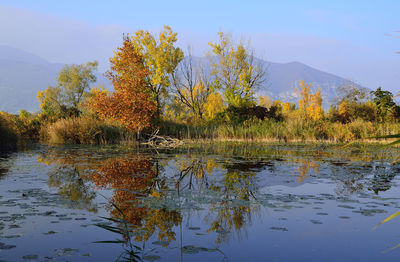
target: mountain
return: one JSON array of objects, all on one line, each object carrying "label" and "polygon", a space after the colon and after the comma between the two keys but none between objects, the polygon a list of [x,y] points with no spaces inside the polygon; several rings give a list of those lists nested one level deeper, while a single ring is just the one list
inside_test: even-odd
[{"label": "mountain", "polygon": [[[15,48],[4,46],[0,46],[0,111],[7,111],[11,113],[17,113],[21,108],[31,112],[39,111],[39,107],[36,96],[37,92],[45,89],[50,85],[55,85],[58,73],[63,65],[49,62],[42,58],[33,54]],[[266,80],[262,87],[257,91],[257,95],[266,95],[270,97],[274,100],[297,102],[298,97],[295,91],[299,80],[304,80],[308,83],[312,84],[312,89],[315,90],[320,87],[322,91],[323,101],[323,105],[326,109],[336,96],[336,87],[347,81],[338,76],[315,69],[299,62],[285,63],[277,63],[261,61],[267,69],[267,75]],[[102,84],[108,89],[112,88],[109,82],[102,74],[97,73],[98,80],[96,84]]]},{"label": "mountain", "polygon": [[347,82],[348,80],[332,74],[324,72],[306,65],[299,62],[283,63],[279,63],[265,62],[265,66],[267,69],[267,79],[265,84],[266,88],[261,88],[258,92],[259,95],[267,95],[273,100],[286,101],[295,103],[298,101],[299,97],[294,88],[298,88],[298,84],[299,80],[305,80],[306,83],[311,84],[311,90],[315,91],[319,88],[321,88],[324,109],[333,103],[337,95],[336,90],[338,86]]},{"label": "mountain", "polygon": [[[39,110],[39,106],[36,96],[38,91],[46,89],[50,85],[56,85],[58,73],[64,64],[51,63],[44,59],[38,56],[21,50],[6,46],[0,46],[0,111],[6,111],[12,113],[17,113],[21,108],[31,112],[35,112]],[[109,85],[108,80],[104,78],[101,74],[97,74],[98,83],[105,83],[107,88]]]}]

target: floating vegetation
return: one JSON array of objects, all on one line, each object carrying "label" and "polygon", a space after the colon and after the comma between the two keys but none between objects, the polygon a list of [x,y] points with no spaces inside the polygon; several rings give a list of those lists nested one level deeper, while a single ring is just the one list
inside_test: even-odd
[{"label": "floating vegetation", "polygon": [[311,223],[319,225],[324,223],[321,222],[323,221],[317,220],[312,220],[314,219],[311,220],[310,219]]},{"label": "floating vegetation", "polygon": [[34,254],[30,254],[28,255],[24,255],[22,258],[25,260],[36,260],[40,257],[38,255]]},{"label": "floating vegetation", "polygon": [[271,230],[284,231],[282,232],[288,231],[288,229],[284,227],[270,227]]},{"label": "floating vegetation", "polygon": [[7,250],[11,249],[16,248],[16,245],[8,245],[4,243],[0,242],[0,249],[3,250]]},{"label": "floating vegetation", "polygon": [[213,248],[198,247],[193,245],[185,245],[187,246],[183,246],[181,250],[182,250],[183,253],[188,254],[195,254],[201,252],[214,252],[218,251],[217,249]]}]

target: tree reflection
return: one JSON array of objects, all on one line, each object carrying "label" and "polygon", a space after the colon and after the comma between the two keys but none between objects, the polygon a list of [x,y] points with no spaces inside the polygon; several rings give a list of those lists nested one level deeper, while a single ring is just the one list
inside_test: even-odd
[{"label": "tree reflection", "polygon": [[110,201],[121,210],[111,207],[110,214],[112,217],[121,218],[121,212],[133,232],[142,232],[134,237],[136,241],[144,241],[149,239],[157,229],[159,240],[171,241],[175,239],[175,233],[173,227],[179,225],[182,219],[181,214],[175,210],[169,210],[165,207],[157,208],[148,207],[143,204],[142,198],[150,196],[157,198],[163,198],[162,189],[164,185],[159,178],[159,167],[158,162],[150,158],[137,155],[135,158],[125,159],[124,158],[107,160],[104,164],[86,176],[94,183],[97,188],[102,188],[113,189],[113,194]]},{"label": "tree reflection", "polygon": [[307,159],[300,159],[299,161],[300,163],[296,171],[297,175],[298,173],[297,180],[297,181],[301,183],[306,179],[309,177],[310,173],[314,172],[315,176],[319,174],[319,163],[316,161],[311,160]]},{"label": "tree reflection", "polygon": [[58,188],[58,193],[63,196],[67,197],[69,199],[74,202],[74,207],[80,209],[85,209],[90,212],[97,212],[97,205],[93,204],[92,202],[96,196],[96,192],[92,190],[88,184],[81,178],[80,173],[76,167],[62,166],[52,170],[52,171],[48,173],[48,182],[49,187],[54,187]]},{"label": "tree reflection", "polygon": [[80,175],[90,166],[90,161],[86,161],[84,165],[81,165],[73,155],[63,154],[59,152],[50,150],[45,154],[38,156],[38,162],[51,167],[48,173],[48,180],[47,182],[49,187],[55,187],[58,189],[58,193],[63,196],[72,201],[74,208],[85,209],[90,212],[97,212],[97,205],[93,203],[93,201],[97,195]]},{"label": "tree reflection", "polygon": [[230,232],[235,231],[240,239],[242,232],[247,224],[251,223],[251,214],[256,212],[257,208],[250,201],[256,199],[254,191],[256,191],[257,187],[255,179],[256,175],[255,171],[259,171],[267,165],[260,161],[252,161],[241,159],[237,162],[225,161],[218,163],[212,158],[198,157],[200,158],[192,157],[195,159],[189,159],[185,158],[177,160],[175,165],[179,172],[177,179],[176,187],[179,192],[186,189],[191,191],[192,195],[202,196],[208,192],[213,192],[217,198],[209,202],[204,220],[209,226],[206,232],[217,232],[217,236],[216,243],[227,242],[229,239]]},{"label": "tree reflection", "polygon": [[377,195],[381,192],[389,190],[392,186],[392,180],[398,175],[400,171],[400,167],[396,166],[391,166],[388,168],[378,168],[374,174],[371,182],[371,186],[368,189],[372,191]]}]

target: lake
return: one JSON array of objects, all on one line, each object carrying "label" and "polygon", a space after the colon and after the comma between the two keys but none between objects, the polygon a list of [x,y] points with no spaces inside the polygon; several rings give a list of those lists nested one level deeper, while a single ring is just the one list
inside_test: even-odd
[{"label": "lake", "polygon": [[113,261],[117,260],[140,261],[399,261],[400,249],[395,248],[400,242],[400,216],[378,226],[376,225],[400,209],[400,165],[391,164],[400,154],[399,148],[383,149],[371,145],[348,148],[333,145],[271,144],[222,143],[218,144],[195,145],[173,150],[160,150],[114,146],[66,146],[58,147],[34,145],[18,152],[0,155],[0,261]]}]

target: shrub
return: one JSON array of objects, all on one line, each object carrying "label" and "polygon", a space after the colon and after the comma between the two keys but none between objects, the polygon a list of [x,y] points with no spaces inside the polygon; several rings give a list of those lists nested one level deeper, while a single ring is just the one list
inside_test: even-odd
[{"label": "shrub", "polygon": [[17,135],[14,128],[12,127],[12,123],[8,121],[8,119],[3,117],[3,112],[1,112],[0,117],[0,150],[11,150],[16,148],[17,144]]}]

